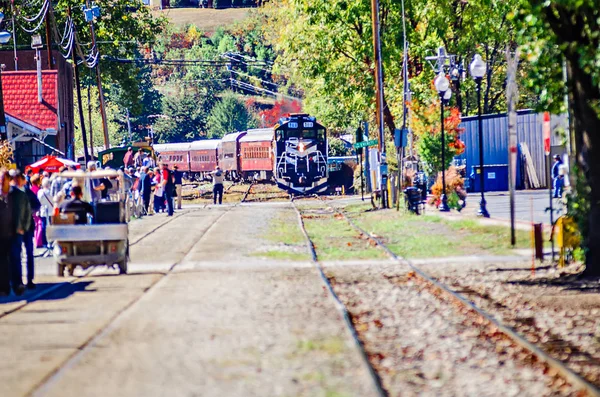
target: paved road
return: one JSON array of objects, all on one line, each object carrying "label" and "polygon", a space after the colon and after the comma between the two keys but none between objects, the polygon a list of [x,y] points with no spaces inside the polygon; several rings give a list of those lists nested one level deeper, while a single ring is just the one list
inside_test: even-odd
[{"label": "paved road", "polygon": [[[533,203],[533,216],[534,222],[539,223],[550,224],[549,214],[546,210],[549,206],[549,194],[547,190],[530,190],[528,191],[517,191],[515,198],[515,220],[522,222],[531,222],[531,207]],[[501,219],[510,220],[510,198],[508,192],[490,192],[485,194],[487,203],[487,207],[491,217]],[[470,193],[467,201],[468,205],[464,211],[477,212],[479,207],[480,193]],[[554,209],[560,208],[562,203],[556,198],[553,202]],[[555,211],[554,220],[558,216]]]},{"label": "paved road", "polygon": [[[49,260],[39,260],[41,289],[55,288],[54,292],[11,313],[6,313],[26,303],[26,299],[0,299],[0,358],[0,396],[38,395],[43,396],[321,396],[331,395],[370,396],[375,394],[372,381],[334,303],[310,263],[284,263],[259,259],[255,253],[273,243],[259,238],[271,218],[291,208],[280,205],[240,206],[186,210],[169,220],[160,215],[133,222],[130,231],[132,261],[129,276],[119,276],[116,270],[96,268],[88,277],[58,279]],[[71,282],[56,289],[59,282]]]}]

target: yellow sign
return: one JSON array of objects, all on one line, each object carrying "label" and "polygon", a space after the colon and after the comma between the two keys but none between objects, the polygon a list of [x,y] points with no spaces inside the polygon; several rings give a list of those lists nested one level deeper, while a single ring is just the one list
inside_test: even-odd
[{"label": "yellow sign", "polygon": [[559,250],[559,267],[564,267],[566,263],[567,250],[573,251],[573,250],[581,245],[581,237],[577,227],[577,224],[573,218],[568,216],[562,216],[557,219],[553,231],[555,234],[555,240],[557,243]]}]

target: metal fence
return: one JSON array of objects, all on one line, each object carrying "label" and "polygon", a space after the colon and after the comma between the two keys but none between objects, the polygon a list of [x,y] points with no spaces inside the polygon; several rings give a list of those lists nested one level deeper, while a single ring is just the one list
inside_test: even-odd
[{"label": "metal fence", "polygon": [[[543,122],[543,114],[529,110],[518,111],[517,122],[517,141],[519,145],[519,153],[517,165],[517,189],[524,189],[524,158],[521,144],[526,143],[530,152],[532,159],[541,187],[548,187],[548,180],[546,170],[547,165],[544,151],[542,126]],[[482,115],[483,126],[484,152],[484,164],[509,164],[509,154],[508,118],[506,114]],[[467,170],[467,175],[471,174],[471,166],[479,166],[478,118],[474,116],[463,118],[460,127],[465,129],[460,138],[466,145],[465,152],[456,159],[466,160]],[[551,136],[552,154],[563,154],[564,150],[561,133],[565,128],[566,116],[551,116]]]}]

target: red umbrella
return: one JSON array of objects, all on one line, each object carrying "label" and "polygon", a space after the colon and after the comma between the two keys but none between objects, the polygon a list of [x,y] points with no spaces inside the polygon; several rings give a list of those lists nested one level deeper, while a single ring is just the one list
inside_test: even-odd
[{"label": "red umbrella", "polygon": [[38,173],[41,170],[51,173],[59,172],[57,171],[62,167],[74,167],[79,170],[80,164],[76,162],[70,160],[48,155],[35,163],[34,163],[27,167],[27,169],[31,169],[34,173]]}]

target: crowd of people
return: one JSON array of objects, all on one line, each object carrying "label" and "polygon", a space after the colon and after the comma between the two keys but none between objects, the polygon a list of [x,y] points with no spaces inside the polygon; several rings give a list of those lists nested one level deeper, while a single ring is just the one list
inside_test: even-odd
[{"label": "crowd of people", "polygon": [[[89,179],[65,177],[64,171],[76,169],[63,167],[53,174],[41,170],[35,173],[30,169],[23,173],[17,169],[10,170],[0,169],[0,296],[8,296],[12,290],[18,297],[27,290],[36,288],[34,281],[35,275],[34,256],[35,248],[45,249],[45,254],[51,253],[51,244],[46,237],[46,230],[53,216],[63,213],[72,213],[75,224],[87,224],[94,221],[95,205],[102,200],[118,198],[120,189],[118,177],[108,177]],[[131,155],[131,164],[126,163],[122,166],[124,191],[131,196],[139,196],[143,199],[144,207],[149,215],[160,212],[166,212],[168,216],[172,216],[176,205],[179,210],[182,203],[181,196],[182,174],[176,169],[170,170],[167,163],[155,168],[152,157]],[[22,264],[23,250],[26,258],[26,283],[23,283]],[[92,161],[87,164],[87,171],[96,171],[98,166]]]},{"label": "crowd of people", "polygon": [[131,167],[123,169],[125,177],[126,189],[130,194],[135,196],[139,195],[143,202],[144,212],[148,215],[161,212],[167,212],[168,216],[172,216],[175,209],[175,204],[177,209],[182,209],[182,196],[181,196],[183,176],[176,165],[171,171],[167,164],[162,164],[160,167],[142,166],[138,168]]},{"label": "crowd of people", "polygon": [[[61,167],[55,174],[40,170],[35,173],[29,168],[24,174],[18,170],[0,170],[0,296],[8,296],[12,290],[19,297],[28,289],[36,289],[34,281],[35,272],[34,259],[35,248],[45,249],[44,255],[51,254],[52,244],[48,241],[46,231],[52,217],[64,213],[71,213],[74,224],[87,224],[94,221],[95,207],[98,202],[109,199],[124,199],[141,200],[146,215],[164,212],[173,217],[174,210],[182,208],[182,196],[183,174],[176,165],[172,171],[167,164],[156,165],[153,158],[140,149],[134,154],[132,148],[128,148],[121,167],[123,175],[123,189],[128,197],[119,197],[120,192],[119,179],[115,177],[106,177],[94,179],[85,179],[76,177],[63,171],[75,171],[75,168]],[[212,174],[214,203],[222,204],[224,173],[218,166]],[[22,260],[23,250],[26,258],[26,284],[23,283]],[[87,165],[87,171],[96,171],[98,167],[97,162],[91,161]]]},{"label": "crowd of people", "polygon": [[[7,296],[12,289],[16,295],[22,295],[26,289],[35,289],[34,247],[48,249],[49,245],[45,233],[48,221],[56,205],[52,191],[52,182],[49,174],[45,172],[34,174],[30,171],[24,174],[18,170],[0,170],[0,296]],[[23,285],[22,264],[22,255],[24,247],[26,258],[26,277],[27,283]]]}]

